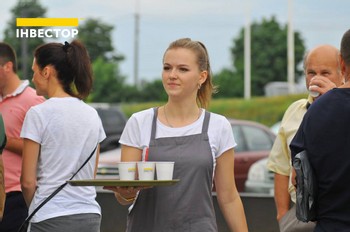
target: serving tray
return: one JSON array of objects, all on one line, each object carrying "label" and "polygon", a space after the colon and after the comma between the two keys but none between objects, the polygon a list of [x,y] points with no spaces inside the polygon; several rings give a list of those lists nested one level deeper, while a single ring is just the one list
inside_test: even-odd
[{"label": "serving tray", "polygon": [[179,179],[167,180],[129,180],[109,179],[87,179],[85,180],[71,180],[67,181],[70,185],[75,186],[122,186],[126,187],[139,186],[166,186],[173,185],[180,181]]}]

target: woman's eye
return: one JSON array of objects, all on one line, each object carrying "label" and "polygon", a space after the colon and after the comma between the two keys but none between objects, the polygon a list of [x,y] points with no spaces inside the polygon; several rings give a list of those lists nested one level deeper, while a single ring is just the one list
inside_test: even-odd
[{"label": "woman's eye", "polygon": [[180,68],[179,70],[182,72],[187,72],[189,70],[186,68]]}]

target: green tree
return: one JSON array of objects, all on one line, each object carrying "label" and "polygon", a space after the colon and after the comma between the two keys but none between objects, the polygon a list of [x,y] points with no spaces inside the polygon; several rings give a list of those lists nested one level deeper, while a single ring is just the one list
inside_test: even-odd
[{"label": "green tree", "polygon": [[124,58],[120,55],[116,55],[114,52],[114,48],[112,44],[112,39],[111,34],[114,28],[113,26],[102,22],[96,19],[90,19],[83,20],[83,22],[78,28],[79,34],[78,32],[78,37],[84,44],[88,50],[90,57],[93,63],[99,56],[106,61],[111,60],[115,60],[119,61]]},{"label": "green tree", "polygon": [[[263,19],[261,23],[255,22],[251,25],[251,87],[252,95],[258,96],[264,94],[264,87],[268,82],[275,81],[287,81],[287,25],[280,26],[273,15],[270,19]],[[233,60],[233,65],[238,76],[243,80],[244,74],[244,28],[242,28],[238,37],[234,39],[234,45],[231,49]],[[298,66],[302,61],[305,49],[304,43],[299,32],[294,32],[295,50],[295,79],[302,75],[302,70],[298,69]]]},{"label": "green tree", "polygon": [[[82,41],[88,50],[93,66],[94,76],[95,78],[93,91],[90,96],[89,100],[95,102],[106,102],[113,103],[122,102],[128,99],[130,93],[136,93],[133,89],[128,88],[125,84],[125,77],[121,75],[119,63],[125,58],[122,55],[116,54],[113,47],[111,34],[114,28],[114,27],[96,19],[89,18],[84,20],[82,24],[78,28],[78,39]],[[125,90],[126,87],[128,91]]]},{"label": "green tree", "polygon": [[163,85],[162,80],[157,79],[152,82],[147,82],[143,85],[141,90],[140,91],[141,98],[139,99],[144,102],[151,101],[166,101],[167,99],[167,95],[163,87]]},{"label": "green tree", "polygon": [[93,63],[94,83],[93,90],[90,96],[89,100],[93,102],[105,102],[114,103],[124,101],[123,90],[125,78],[120,74],[119,66],[117,62],[108,61],[110,62],[105,62],[102,57],[98,57]]},{"label": "green tree", "polygon": [[223,98],[238,97],[242,97],[243,95],[243,79],[238,76],[234,71],[224,68],[226,69],[221,70],[218,74],[214,74],[213,82],[215,86],[217,86],[218,90],[216,94],[213,95],[214,98]]},{"label": "green tree", "polygon": [[[43,38],[16,38],[16,18],[21,18],[25,17],[28,18],[45,17],[46,9],[40,5],[39,0],[19,0],[15,6],[11,10],[12,16],[5,29],[4,34],[4,41],[10,44],[15,50],[17,54],[18,60],[18,67],[19,73],[21,77],[27,79],[31,78],[29,75],[31,69],[33,57],[33,52],[35,48],[44,42]],[[35,28],[40,28],[39,26]]]}]

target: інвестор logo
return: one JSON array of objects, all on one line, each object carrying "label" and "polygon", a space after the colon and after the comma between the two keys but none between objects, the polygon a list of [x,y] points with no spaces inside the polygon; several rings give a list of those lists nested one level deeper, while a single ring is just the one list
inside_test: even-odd
[{"label": "\u0456\u043d\u0432\u0435\u0441\u0442\u043e\u0440 logo", "polygon": [[67,37],[74,38],[78,33],[78,29],[74,28],[63,28],[29,28],[32,27],[77,27],[79,23],[78,18],[16,18],[16,26],[24,28],[16,28],[16,38],[56,38],[60,37],[69,38]]}]

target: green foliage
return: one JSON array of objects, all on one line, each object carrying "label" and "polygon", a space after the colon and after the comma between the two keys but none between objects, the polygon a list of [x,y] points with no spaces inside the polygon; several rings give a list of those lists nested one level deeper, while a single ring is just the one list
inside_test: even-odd
[{"label": "green foliage", "polygon": [[118,55],[113,54],[114,48],[112,44],[112,39],[111,34],[114,28],[114,26],[104,23],[96,19],[89,18],[84,20],[82,24],[78,27],[79,34],[78,32],[78,37],[84,44],[89,52],[90,57],[93,63],[100,56],[104,61],[110,60],[116,60],[118,61],[123,59],[123,57]]},{"label": "green foliage", "polygon": [[89,101],[94,102],[102,102],[113,103],[130,102],[128,103],[137,102],[160,101],[167,101],[167,96],[164,90],[161,80],[156,80],[152,82],[145,82],[141,89],[137,89],[135,86],[129,85],[125,83],[125,77],[121,76],[118,63],[110,61],[106,62],[100,57],[93,62],[94,82],[93,90],[90,95]]},{"label": "green foliage", "polygon": [[[306,98],[308,96],[305,94],[299,94],[297,95],[290,95],[271,97],[255,97],[250,100],[246,100],[238,98],[217,99],[213,99],[208,110],[212,112],[220,114],[230,118],[242,119],[256,121],[270,127],[276,122],[281,120],[283,116],[285,111],[291,103],[302,98]],[[134,113],[149,108],[163,105],[166,102],[160,101],[156,102],[151,102],[134,104],[128,104],[126,103],[122,104],[122,108],[125,114],[129,117]]]},{"label": "green foliage", "polygon": [[[161,79],[149,82],[145,82],[139,90],[135,86],[124,83],[126,78],[121,74],[119,64],[124,59],[122,55],[115,53],[111,36],[114,26],[104,23],[97,19],[88,18],[83,21],[78,28],[79,32],[78,37],[88,49],[93,65],[95,80],[93,90],[87,101],[116,103],[135,102],[150,102],[141,104],[141,108],[161,104],[167,100],[167,96],[164,90]],[[213,76],[214,85],[218,86],[218,93],[214,95],[211,108],[231,117],[251,119],[267,123],[283,116],[280,110],[275,108],[285,108],[291,102],[286,99],[281,102],[276,102],[265,109],[261,109],[261,105],[267,106],[271,100],[266,101],[259,98],[254,98],[248,101],[242,100],[244,87],[244,27],[237,37],[233,39],[232,56],[232,67],[226,68]],[[253,96],[259,96],[264,94],[264,85],[271,81],[285,81],[287,77],[287,25],[281,26],[273,16],[271,19],[264,19],[260,22],[254,22],[251,26],[251,51],[252,57],[251,68],[252,80],[251,84]],[[18,58],[19,73],[23,78],[30,78],[30,73],[34,49],[39,45],[45,42],[42,38],[16,38],[16,18],[23,17],[45,17],[46,9],[40,5],[39,0],[18,0],[17,4],[12,10],[12,17],[5,30],[4,40],[9,43],[15,48]],[[299,32],[295,32],[295,64],[296,78],[303,72],[297,68],[302,60],[305,48]],[[138,108],[138,104],[128,105],[128,112],[132,112],[134,108]]]},{"label": "green foliage", "polygon": [[[287,58],[287,25],[281,27],[274,17],[270,19],[263,19],[261,23],[254,22],[251,26],[251,91],[253,96],[259,96],[264,95],[264,88],[267,83],[273,81],[287,81],[287,67],[288,63]],[[233,60],[233,65],[237,75],[243,80],[244,74],[244,28],[242,28],[238,37],[233,40],[234,45],[231,49]],[[295,31],[294,35],[295,47],[295,73],[297,78],[302,74],[302,70],[299,70],[298,67],[303,58],[305,47],[299,33]]]},{"label": "green foliage", "polygon": [[228,69],[224,69],[218,74],[214,75],[213,80],[214,85],[218,87],[218,91],[214,96],[214,98],[239,97],[243,97],[243,88],[244,84],[243,82],[243,78],[241,78],[233,71]]},{"label": "green foliage", "polygon": [[[33,59],[33,52],[36,47],[44,43],[43,38],[16,38],[16,18],[28,18],[45,17],[46,9],[40,5],[39,1],[35,0],[19,0],[15,6],[11,10],[12,16],[7,25],[4,32],[4,41],[10,44],[15,50],[17,54],[17,59],[19,75],[24,79],[30,79],[31,68]],[[41,27],[36,27],[37,29]]]},{"label": "green foliage", "polygon": [[125,86],[125,77],[121,75],[120,71],[119,64],[124,58],[123,56],[114,53],[114,48],[112,44],[112,39],[111,34],[114,28],[113,26],[102,22],[96,19],[88,18],[78,27],[79,32],[78,37],[85,45],[89,53],[93,66],[94,77],[95,77],[93,90],[88,101],[114,103],[127,101],[131,100],[139,95],[136,89],[130,86]]},{"label": "green foliage", "polygon": [[118,63],[110,61],[111,62],[106,62],[100,57],[93,62],[94,83],[93,90],[90,97],[90,100],[96,102],[121,102],[124,97],[123,94],[125,90],[123,89],[124,85],[124,78],[120,74]]},{"label": "green foliage", "polygon": [[161,105],[165,104],[165,102],[161,102],[153,101],[152,102],[136,103],[123,103],[122,102],[121,107],[124,113],[127,117],[129,117],[134,113],[147,109],[153,107],[161,106]]},{"label": "green foliage", "polygon": [[270,97],[256,97],[249,100],[239,99],[216,99],[212,101],[209,109],[214,112],[224,115],[229,118],[233,118],[251,120],[259,122],[265,125],[270,126],[276,122],[281,120],[285,111],[291,103],[299,99],[307,97],[305,94],[300,94],[296,95],[290,95]]},{"label": "green foliage", "polygon": [[145,83],[140,92],[141,92],[141,96],[142,102],[151,101],[166,101],[167,99],[167,95],[163,87],[163,85],[162,80],[156,80],[154,81]]}]

